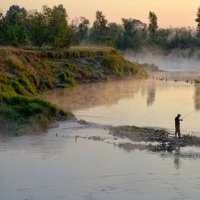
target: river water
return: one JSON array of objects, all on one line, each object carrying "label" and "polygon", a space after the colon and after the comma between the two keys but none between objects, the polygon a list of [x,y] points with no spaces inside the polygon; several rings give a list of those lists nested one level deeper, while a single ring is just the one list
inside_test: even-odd
[{"label": "river water", "polygon": [[50,92],[45,95],[44,98],[51,102],[56,104],[66,110],[73,111],[77,118],[100,124],[117,125],[130,125],[165,128],[174,131],[174,119],[179,112],[184,119],[181,125],[182,131],[187,133],[200,135],[200,124],[198,119],[200,119],[200,84],[196,84],[189,82],[182,81],[176,82],[168,79],[163,81],[148,79],[150,80],[136,80],[130,79],[126,80],[91,84],[65,90],[59,90]]},{"label": "river water", "polygon": [[[82,124],[75,122],[60,122],[59,127],[51,129],[46,133],[39,135],[10,138],[0,137],[0,200],[105,200],[109,199],[118,200],[128,200],[132,199],[143,200],[151,200],[160,199],[167,200],[188,199],[198,200],[200,195],[200,178],[199,171],[200,159],[196,157],[189,157],[166,153],[153,153],[146,151],[132,150],[119,148],[116,144],[124,141],[118,138],[112,138],[103,124],[116,125],[132,125],[168,128],[173,131],[175,114],[180,113],[184,116],[191,112],[181,124],[182,130],[191,134],[199,134],[200,126],[199,120],[200,98],[200,86],[184,82],[149,80],[129,80],[90,84],[68,89],[50,92],[43,97],[67,110],[72,110],[78,118],[97,123],[92,125]],[[89,140],[89,136],[101,136],[105,140],[99,141]],[[185,152],[196,152],[197,148],[192,147],[185,150]]]}]

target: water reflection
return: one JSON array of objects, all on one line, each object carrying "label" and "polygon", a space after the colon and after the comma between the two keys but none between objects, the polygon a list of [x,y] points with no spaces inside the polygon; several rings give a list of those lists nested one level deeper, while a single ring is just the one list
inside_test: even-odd
[{"label": "water reflection", "polygon": [[175,154],[176,156],[174,160],[174,165],[176,169],[179,169],[181,166],[180,156],[181,152],[180,150],[180,146],[178,145],[175,150]]},{"label": "water reflection", "polygon": [[196,110],[200,110],[200,84],[195,84],[194,87],[194,106]]},{"label": "water reflection", "polygon": [[122,149],[127,153],[129,153],[133,151],[138,150],[142,151],[144,150],[148,150],[148,146],[147,144],[135,143],[136,144],[131,143],[127,142],[129,143],[122,143],[118,144],[118,148],[121,149]]},{"label": "water reflection", "polygon": [[149,84],[147,90],[147,106],[152,106],[155,100],[156,92],[155,82],[152,82],[152,84]]},{"label": "water reflection", "polygon": [[59,90],[48,92],[41,97],[51,102],[60,106],[65,110],[70,111],[90,108],[92,107],[104,105],[111,106],[118,103],[122,99],[126,98],[127,99],[133,99],[135,94],[141,91],[141,93],[145,96],[146,100],[147,106],[152,106],[155,101],[156,93],[156,86],[154,81],[145,82],[144,80],[138,80],[128,79],[128,80],[108,82],[91,84],[63,90]]},{"label": "water reflection", "polygon": [[178,143],[177,145],[173,145],[174,150],[173,151],[167,150],[162,150],[154,151],[154,149],[156,149],[151,147],[155,147],[160,145],[158,143],[154,143],[138,142],[140,143],[134,142],[123,142],[125,143],[121,143],[117,144],[117,147],[121,150],[122,150],[128,154],[139,151],[145,152],[149,152],[153,154],[159,155],[162,159],[170,158],[173,164],[175,169],[178,170],[182,167],[183,163],[181,162],[184,161],[184,163],[186,159],[193,160],[200,160],[200,148],[198,147],[193,146],[181,147]]},{"label": "water reflection", "polygon": [[130,79],[128,80],[118,81],[98,83],[95,83],[87,85],[83,85],[78,87],[62,90],[58,90],[49,92],[41,97],[51,102],[60,106],[64,109],[70,111],[82,109],[85,109],[97,106],[104,105],[110,106],[118,103],[120,99],[125,98],[133,98],[135,94],[139,91],[143,82],[142,80],[134,80]]},{"label": "water reflection", "polygon": [[181,166],[181,162],[179,157],[176,157],[174,160],[174,166],[176,169],[180,169]]},{"label": "water reflection", "polygon": [[[68,111],[78,110],[83,109],[87,109],[92,107],[104,105],[111,106],[118,103],[122,99],[126,98],[127,99],[133,99],[135,94],[141,91],[143,98],[146,98],[146,104],[149,108],[153,105],[156,100],[156,94],[157,90],[168,89],[166,88],[170,86],[163,82],[163,85],[158,84],[159,81],[154,81],[134,80],[130,80],[117,81],[91,84],[63,90],[59,90],[51,91],[41,97],[53,103],[58,105],[64,109]],[[196,110],[200,110],[200,84],[194,84],[194,106]],[[190,83],[187,84],[190,85]]]},{"label": "water reflection", "polygon": [[[195,109],[196,111],[200,111],[200,84],[194,84],[183,82],[168,81],[152,80],[137,80],[130,79],[126,80],[122,80],[109,82],[95,83],[62,90],[50,91],[41,97],[61,107],[65,110],[74,112],[77,118],[90,122],[113,125],[125,125],[148,126],[159,127],[173,129],[174,125],[173,118],[177,113],[181,113],[183,116]],[[200,129],[200,125],[196,119],[200,118],[200,113],[194,111],[184,122],[182,126],[183,131],[197,131]]]}]

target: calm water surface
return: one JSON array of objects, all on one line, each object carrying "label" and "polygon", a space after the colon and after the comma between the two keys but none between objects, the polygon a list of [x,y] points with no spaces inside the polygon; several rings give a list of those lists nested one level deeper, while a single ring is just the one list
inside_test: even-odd
[{"label": "calm water surface", "polygon": [[[135,199],[140,200],[150,200],[161,199],[165,200],[172,199],[188,199],[198,200],[200,193],[200,178],[199,171],[200,159],[188,158],[180,157],[168,154],[155,154],[137,150],[133,151],[123,150],[112,144],[113,139],[108,137],[107,130],[100,127],[89,127],[68,122],[69,123],[60,123],[60,127],[55,129],[51,129],[48,134],[35,136],[26,136],[10,139],[2,138],[0,142],[0,158],[1,162],[0,173],[0,199],[3,200],[84,200],[104,200],[108,199],[125,200]],[[99,135],[102,137],[107,137],[107,140],[103,142],[84,139],[85,136],[90,136],[93,135]],[[74,139],[77,135],[84,138]],[[54,136],[57,132],[58,136]]]},{"label": "calm water surface", "polygon": [[200,125],[199,121],[200,117],[200,84],[194,84],[183,82],[166,81],[146,80],[126,80],[120,81],[85,85],[67,90],[54,91],[46,94],[44,98],[60,106],[66,110],[72,110],[78,119],[83,119],[90,122],[113,125],[131,125],[166,128],[173,131],[174,127],[174,118],[179,112],[183,117],[185,116],[184,120],[181,125],[183,132],[187,131],[187,132],[199,135]]},{"label": "calm water surface", "polygon": [[[111,137],[106,129],[101,124],[105,124],[120,125],[125,124],[143,126],[163,127],[173,129],[174,123],[174,118],[177,113],[185,114],[193,112],[184,119],[182,125],[182,129],[196,135],[200,129],[199,116],[200,118],[200,86],[189,83],[180,82],[148,80],[144,81],[124,80],[105,83],[101,83],[82,86],[66,90],[55,91],[45,94],[45,98],[67,110],[72,110],[78,118],[99,124],[91,126],[85,125],[81,125],[75,122],[62,122],[58,128],[50,129],[46,134],[31,136],[25,136],[14,138],[6,138],[0,137],[0,200],[105,200],[109,199],[116,200],[128,200],[132,199],[143,200],[153,200],[157,199],[170,200],[198,200],[200,195],[200,176],[199,171],[200,161],[199,157],[190,157],[172,154],[162,153],[152,153],[145,151],[122,149],[117,147],[114,143],[124,142],[118,138],[117,140]],[[102,136],[106,141],[95,141],[86,139],[90,136]],[[181,151],[186,153],[199,151],[199,149],[192,147]]]}]

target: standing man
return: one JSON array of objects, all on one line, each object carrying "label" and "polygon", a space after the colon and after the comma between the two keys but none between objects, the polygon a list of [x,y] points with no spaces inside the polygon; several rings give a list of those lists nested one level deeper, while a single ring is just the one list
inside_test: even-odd
[{"label": "standing man", "polygon": [[178,114],[175,119],[175,137],[177,137],[177,132],[178,134],[178,138],[182,137],[181,136],[180,131],[180,121],[182,121],[182,119],[180,119],[181,115],[179,114]]}]

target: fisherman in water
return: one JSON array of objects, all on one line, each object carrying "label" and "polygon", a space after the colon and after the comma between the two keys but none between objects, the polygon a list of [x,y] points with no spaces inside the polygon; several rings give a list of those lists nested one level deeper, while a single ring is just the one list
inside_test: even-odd
[{"label": "fisherman in water", "polygon": [[180,119],[181,115],[179,114],[178,114],[175,119],[175,136],[176,138],[178,133],[178,138],[182,137],[181,136],[180,129],[180,121],[183,121],[183,119]]}]

